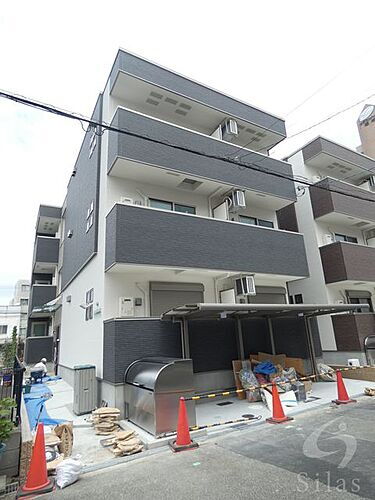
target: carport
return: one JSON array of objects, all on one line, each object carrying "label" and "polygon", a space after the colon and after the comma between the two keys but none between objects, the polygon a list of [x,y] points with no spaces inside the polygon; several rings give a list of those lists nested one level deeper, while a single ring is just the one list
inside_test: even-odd
[{"label": "carport", "polygon": [[189,331],[189,322],[196,320],[221,320],[230,318],[235,320],[235,329],[234,333],[236,337],[238,359],[245,360],[244,339],[242,325],[243,320],[251,318],[261,318],[266,322],[272,353],[276,355],[274,322],[275,318],[294,318],[303,319],[303,327],[300,335],[305,335],[313,374],[317,374],[316,359],[311,324],[311,319],[318,316],[340,313],[353,313],[359,306],[348,304],[235,304],[199,303],[197,304],[189,304],[176,307],[162,314],[161,319],[165,321],[171,321],[180,323],[182,354],[182,358],[190,358]]}]

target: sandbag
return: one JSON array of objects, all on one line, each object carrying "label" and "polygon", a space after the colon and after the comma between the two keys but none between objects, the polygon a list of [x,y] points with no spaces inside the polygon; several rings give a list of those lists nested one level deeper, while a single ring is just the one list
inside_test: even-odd
[{"label": "sandbag", "polygon": [[63,462],[56,467],[56,483],[58,487],[62,489],[72,484],[78,480],[83,467],[83,465],[78,456],[75,458],[70,458],[63,460]]}]

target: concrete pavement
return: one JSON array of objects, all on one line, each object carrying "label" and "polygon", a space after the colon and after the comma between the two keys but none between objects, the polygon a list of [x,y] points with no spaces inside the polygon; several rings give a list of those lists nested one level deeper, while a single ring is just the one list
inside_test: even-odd
[{"label": "concrete pavement", "polygon": [[168,450],[102,470],[85,474],[76,484],[46,497],[56,499],[94,498],[109,499],[128,499],[137,500],[151,497],[155,499],[254,499],[265,498],[290,499],[294,498],[335,499],[375,498],[374,459],[375,430],[374,426],[375,408],[375,398],[361,398],[358,403],[339,407],[321,408],[298,415],[295,421],[281,425],[244,426],[237,431],[206,440],[199,449],[174,455]]}]

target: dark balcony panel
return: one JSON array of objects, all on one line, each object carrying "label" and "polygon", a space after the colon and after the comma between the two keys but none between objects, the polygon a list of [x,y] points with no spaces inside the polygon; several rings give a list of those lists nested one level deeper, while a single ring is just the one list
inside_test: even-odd
[{"label": "dark balcony panel", "polygon": [[336,242],[332,244],[320,247],[320,254],[326,283],[331,283],[349,280],[356,281],[375,282],[375,248],[367,246],[341,242]]},{"label": "dark balcony panel", "polygon": [[278,225],[278,228],[284,230],[295,232],[299,232],[297,217],[294,202],[281,209],[276,212]]},{"label": "dark balcony panel", "polygon": [[365,156],[359,153],[334,142],[321,137],[318,137],[305,146],[302,150],[304,161],[307,162],[319,154],[324,153],[330,156],[351,164],[356,165],[364,169],[373,170],[375,174],[375,160]]},{"label": "dark balcony panel", "polygon": [[38,218],[41,217],[46,217],[56,219],[60,219],[62,211],[61,207],[58,207],[46,205],[40,205],[39,208],[38,214]]},{"label": "dark balcony panel", "polygon": [[[310,188],[310,194],[314,217],[318,218],[334,212],[370,221],[375,221],[375,193],[364,190],[339,181],[334,179],[326,178],[319,182]],[[345,195],[347,194],[356,196],[354,197]]]},{"label": "dark balcony panel", "polygon": [[372,313],[359,313],[357,314],[345,314],[333,315],[331,316],[336,340],[337,348],[340,351],[352,352],[364,350],[364,339],[369,335],[374,335],[375,329],[375,315]]},{"label": "dark balcony panel", "polygon": [[53,264],[58,263],[59,249],[60,240],[58,238],[50,237],[37,236],[35,243],[34,256],[34,263],[38,262],[41,263],[49,263]]},{"label": "dark balcony panel", "polygon": [[134,206],[116,204],[107,217],[106,250],[106,269],[117,263],[226,270],[295,276],[309,276],[303,238],[302,234],[296,234],[243,224],[156,210]]},{"label": "dark balcony panel", "polygon": [[[229,162],[227,158],[233,158],[238,151],[238,146],[234,145],[160,121],[126,110],[119,108],[114,117],[112,125],[122,130],[165,143],[176,145],[181,149],[125,134],[110,132],[109,137],[109,145],[108,172],[110,172],[116,159],[121,158],[169,169],[189,175],[201,177],[235,186],[239,186],[253,190],[274,195],[292,201],[296,200],[294,185],[290,180],[267,173],[269,171],[285,176],[292,177],[292,170],[289,164],[255,152],[243,151],[247,156],[240,161],[247,166],[239,166]],[[210,158],[201,154],[214,156],[220,159]],[[195,151],[190,152],[183,149]]]},{"label": "dark balcony panel", "polygon": [[52,285],[33,285],[31,288],[30,298],[30,302],[29,306],[30,312],[35,308],[39,308],[52,300],[56,298],[56,286]]},{"label": "dark balcony panel", "polygon": [[150,83],[186,97],[221,111],[231,116],[236,117],[255,124],[281,135],[282,137],[286,136],[285,124],[284,120],[212,89],[191,80],[180,75],[127,52],[120,50],[118,53],[110,75],[110,90],[112,90],[120,71]]}]

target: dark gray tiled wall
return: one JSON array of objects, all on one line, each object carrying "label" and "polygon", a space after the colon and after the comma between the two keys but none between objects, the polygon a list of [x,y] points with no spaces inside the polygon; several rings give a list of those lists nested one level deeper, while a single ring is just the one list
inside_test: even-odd
[{"label": "dark gray tiled wall", "polygon": [[[235,116],[276,132],[285,137],[286,133],[284,120],[275,116],[229,97],[190,80],[150,62],[145,60],[121,50],[118,53],[110,75],[110,88],[112,88],[120,69],[130,74],[154,84],[223,111],[230,116]],[[240,68],[239,73],[244,72]]]},{"label": "dark gray tiled wall", "polygon": [[241,271],[298,276],[308,276],[308,271],[303,235],[267,229],[256,226],[232,223],[211,219],[196,217],[126,205],[117,204],[107,217],[106,250],[106,269],[116,262],[121,263],[143,264]]},{"label": "dark gray tiled wall", "polygon": [[[101,139],[100,135],[96,138],[97,144],[91,158],[89,158],[90,140],[92,136],[92,132],[86,132],[75,166],[76,175],[71,177],[68,187],[66,203],[66,210],[64,215],[65,221],[65,238],[64,245],[63,266],[61,271],[62,283],[62,289],[67,285],[82,267],[97,251],[97,243],[99,196],[100,157]],[[86,233],[86,222],[87,210],[93,200],[94,202],[94,223],[90,230]],[[102,110],[102,96],[100,95],[97,101],[92,118],[101,122]],[[73,231],[73,238],[66,238],[66,235],[69,230]]]},{"label": "dark gray tiled wall", "polygon": [[292,170],[290,165],[275,159],[253,152],[248,153],[240,161],[251,168],[242,167],[226,161],[226,157],[233,158],[239,147],[182,129],[172,125],[123,109],[118,109],[111,124],[116,128],[160,141],[172,144],[201,153],[217,156],[224,159],[218,160],[178,149],[162,144],[157,144],[147,140],[115,132],[110,132],[109,141],[108,170],[110,170],[116,158],[121,157],[130,159],[175,170],[183,173],[202,177],[275,195],[292,201],[296,199],[293,181],[273,176],[258,170],[266,170],[292,177]]}]

